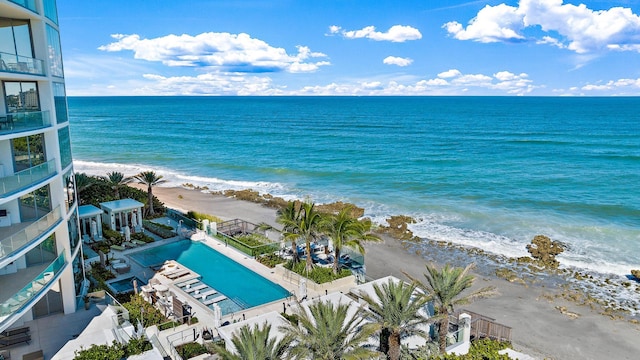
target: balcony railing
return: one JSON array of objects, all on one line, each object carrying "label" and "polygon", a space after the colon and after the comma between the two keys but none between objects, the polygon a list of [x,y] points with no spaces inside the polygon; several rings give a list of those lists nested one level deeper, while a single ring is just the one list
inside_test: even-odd
[{"label": "balcony railing", "polygon": [[5,321],[14,314],[20,311],[26,306],[46,288],[57,276],[64,267],[66,263],[64,253],[63,252],[46,268],[37,276],[33,279],[25,286],[7,300],[0,304],[0,327],[3,327]]},{"label": "balcony railing", "polygon": [[0,52],[0,71],[14,73],[41,75],[45,75],[44,66],[44,61],[39,59],[7,53]]},{"label": "balcony railing", "polygon": [[6,177],[0,178],[0,196],[4,196],[18,191],[22,189],[27,188],[32,185],[55,174],[56,173],[55,160],[51,159],[45,163],[29,168]]},{"label": "balcony railing", "polygon": [[34,111],[30,112],[23,112],[9,113],[4,115],[0,115],[0,135],[9,133],[13,133],[43,128],[51,126],[51,119],[49,111]]},{"label": "balcony railing", "polygon": [[0,239],[0,267],[2,267],[3,260],[24,246],[39,238],[48,231],[59,223],[62,218],[62,214],[61,207],[59,206],[53,210],[25,228],[4,239]]},{"label": "balcony railing", "polygon": [[36,10],[35,0],[9,0],[12,2],[35,12]]}]

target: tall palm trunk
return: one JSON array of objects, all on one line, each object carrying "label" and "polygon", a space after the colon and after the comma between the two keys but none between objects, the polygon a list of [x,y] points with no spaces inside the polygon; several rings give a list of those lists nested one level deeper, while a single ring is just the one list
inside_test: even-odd
[{"label": "tall palm trunk", "polygon": [[333,272],[333,273],[337,275],[339,270],[339,261],[341,254],[341,253],[340,249],[336,247],[334,253]]},{"label": "tall palm trunk", "polygon": [[381,329],[379,339],[379,351],[385,354],[389,354],[389,346],[390,330],[385,327]]},{"label": "tall palm trunk", "polygon": [[150,183],[148,186],[148,197],[149,211],[149,215],[153,215],[155,214],[153,205],[153,201],[152,186]]},{"label": "tall palm trunk", "polygon": [[388,358],[391,360],[399,360],[400,358],[401,347],[400,342],[400,333],[398,332],[392,332],[389,337],[389,347]]},{"label": "tall palm trunk", "polygon": [[439,328],[439,344],[440,354],[444,354],[446,350],[446,339],[448,334],[449,322],[449,315],[446,308],[441,308],[438,314],[444,315],[443,319],[440,321]]},{"label": "tall palm trunk", "polygon": [[305,246],[306,248],[306,270],[307,272],[311,272],[313,269],[313,262],[311,254],[311,240],[307,238]]}]

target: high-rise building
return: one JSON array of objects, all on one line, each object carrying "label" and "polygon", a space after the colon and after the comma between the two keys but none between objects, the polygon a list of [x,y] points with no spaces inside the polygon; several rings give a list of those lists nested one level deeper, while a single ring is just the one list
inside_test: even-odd
[{"label": "high-rise building", "polygon": [[56,4],[56,0],[0,0],[0,319],[0,332],[21,326],[26,321],[56,313],[73,313],[82,302],[78,297],[83,281],[76,201],[70,141],[67,105]]}]

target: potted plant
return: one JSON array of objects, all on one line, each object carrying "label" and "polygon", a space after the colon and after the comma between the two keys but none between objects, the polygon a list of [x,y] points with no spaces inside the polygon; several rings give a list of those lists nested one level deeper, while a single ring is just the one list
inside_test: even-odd
[{"label": "potted plant", "polygon": [[90,306],[90,297],[88,295],[84,295],[83,298],[84,302],[84,306],[86,310],[89,310]]}]

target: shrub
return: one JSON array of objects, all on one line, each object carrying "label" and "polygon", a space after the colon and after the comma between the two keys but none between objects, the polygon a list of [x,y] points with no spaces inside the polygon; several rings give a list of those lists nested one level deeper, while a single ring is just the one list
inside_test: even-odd
[{"label": "shrub", "polygon": [[206,347],[198,343],[193,342],[189,343],[183,344],[175,348],[180,356],[184,359],[188,359],[200,355],[209,353]]},{"label": "shrub", "polygon": [[143,338],[141,339],[132,338],[127,344],[120,344],[114,340],[112,345],[93,345],[87,349],[82,349],[78,351],[75,351],[75,355],[74,360],[93,360],[97,359],[106,360],[119,360],[127,358],[130,356],[139,354],[152,349],[152,345],[148,340]]},{"label": "shrub", "polygon": [[186,215],[188,218],[193,219],[197,221],[197,227],[202,230],[202,225],[201,221],[206,219],[212,222],[220,223],[224,221],[223,220],[215,216],[207,214],[197,212],[193,211],[189,211]]},{"label": "shrub", "polygon": [[146,229],[152,233],[164,239],[165,239],[177,236],[177,234],[171,230],[165,229],[166,225],[158,224],[147,220],[143,220],[143,225],[145,229]]},{"label": "shrub", "polygon": [[[139,295],[134,295],[129,302],[121,304],[129,311],[130,322],[133,324],[137,324],[138,320],[142,320],[140,315],[144,315],[143,324],[146,327],[154,325],[158,325],[169,321],[162,313],[151,304],[147,302]],[[143,309],[143,314],[141,314],[141,309]]]},{"label": "shrub", "polygon": [[469,352],[464,355],[460,355],[448,354],[432,357],[433,359],[452,360],[460,359],[461,360],[483,360],[487,359],[498,360],[507,360],[511,358],[505,354],[498,354],[498,351],[503,350],[511,345],[507,342],[501,342],[489,339],[480,339],[472,342]]},{"label": "shrub", "polygon": [[136,233],[130,235],[133,240],[137,240],[142,241],[146,243],[149,243],[154,242],[154,239],[151,237],[141,232]]},{"label": "shrub", "polygon": [[257,261],[266,266],[270,268],[274,268],[276,264],[280,264],[286,262],[286,260],[278,255],[274,253],[269,253],[263,255],[256,258]]},{"label": "shrub", "polygon": [[285,269],[286,268],[307,278],[313,281],[318,284],[329,282],[342,278],[346,277],[351,275],[351,271],[346,269],[341,269],[337,275],[333,274],[333,268],[313,267],[311,272],[306,272],[306,264],[303,260],[294,264],[292,261],[288,261],[285,265]]}]

